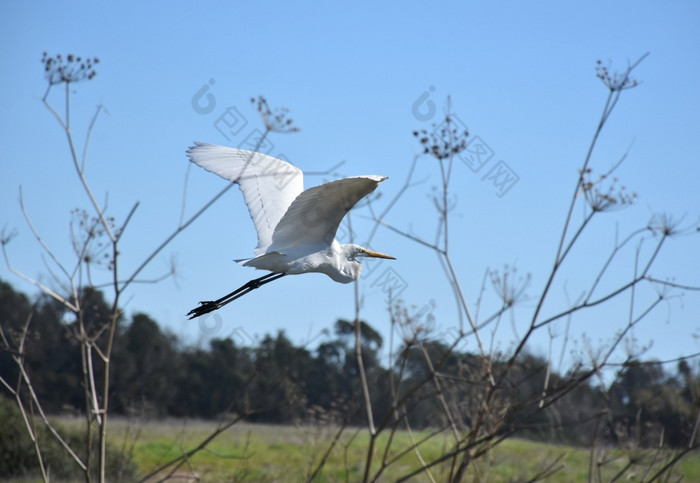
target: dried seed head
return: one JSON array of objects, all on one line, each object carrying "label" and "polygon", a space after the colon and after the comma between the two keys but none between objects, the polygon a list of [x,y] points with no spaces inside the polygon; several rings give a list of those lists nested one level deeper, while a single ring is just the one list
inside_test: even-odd
[{"label": "dried seed head", "polygon": [[98,58],[87,58],[77,57],[72,54],[68,54],[64,59],[62,55],[58,54],[54,57],[50,57],[47,52],[43,52],[41,61],[44,65],[44,71],[47,79],[51,85],[62,83],[73,83],[91,79],[97,74],[94,68],[94,64],[100,63]]}]

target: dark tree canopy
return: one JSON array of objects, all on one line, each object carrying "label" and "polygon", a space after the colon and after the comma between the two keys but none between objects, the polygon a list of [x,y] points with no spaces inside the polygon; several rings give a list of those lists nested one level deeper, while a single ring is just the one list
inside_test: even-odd
[{"label": "dark tree canopy", "polygon": [[[249,421],[289,423],[321,418],[364,425],[366,412],[361,410],[362,394],[355,354],[355,323],[345,320],[335,321],[334,332],[314,348],[295,345],[283,332],[265,336],[250,348],[237,345],[231,338],[210,340],[207,347],[185,347],[175,336],[163,331],[157,322],[145,314],[138,313],[118,322],[114,348],[110,396],[114,413],[181,417],[218,418],[225,414],[245,415]],[[684,360],[678,363],[676,374],[668,374],[660,364],[632,360],[621,368],[607,391],[584,384],[574,385],[543,411],[536,410],[547,375],[547,360],[525,352],[510,369],[499,397],[504,403],[506,422],[525,437],[587,444],[593,418],[603,408],[609,408],[607,437],[612,444],[638,435],[644,444],[657,445],[660,436],[672,447],[687,444],[699,401],[700,378],[694,365]],[[33,301],[0,280],[0,322],[6,341],[0,354],[0,375],[11,384],[17,381],[17,367],[12,358],[26,326],[26,366],[36,389],[48,412],[85,411],[79,347],[76,341],[76,325],[63,305],[45,296]],[[390,379],[402,378],[399,396],[405,396],[411,423],[415,428],[446,425],[427,360],[441,377],[441,390],[454,404],[478,410],[478,393],[489,380],[472,378],[486,362],[479,355],[450,351],[448,346],[437,340],[404,346],[401,367],[385,367],[381,362],[382,336],[366,321],[360,321],[363,364],[373,392],[373,408],[377,422],[390,414],[392,397]],[[86,328],[98,328],[112,312],[101,291],[87,289],[81,296]],[[549,388],[565,387],[577,378],[578,374],[549,374]],[[496,378],[505,368],[498,359],[489,364]],[[465,420],[458,423],[468,427],[471,421]]]}]

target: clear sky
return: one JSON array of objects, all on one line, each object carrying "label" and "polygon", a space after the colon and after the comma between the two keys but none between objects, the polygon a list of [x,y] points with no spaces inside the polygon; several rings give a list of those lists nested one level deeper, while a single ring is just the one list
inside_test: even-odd
[{"label": "clear sky", "polygon": [[[628,157],[617,173],[621,183],[639,196],[631,208],[599,216],[552,288],[551,314],[577,299],[618,239],[648,222],[653,213],[671,213],[690,227],[700,216],[698,137],[700,130],[699,4],[692,2],[584,2],[391,2],[110,2],[5,2],[0,3],[0,140],[0,225],[19,234],[8,248],[15,267],[51,284],[42,252],[23,219],[18,202],[19,185],[34,224],[60,260],[73,264],[69,225],[71,208],[89,206],[70,163],[65,136],[40,100],[46,88],[40,59],[43,52],[100,57],[94,80],[75,85],[72,107],[73,132],[80,150],[96,105],[105,106],[95,125],[88,154],[87,176],[99,200],[108,200],[108,213],[122,222],[136,201],[140,203],[124,235],[120,265],[125,277],[178,226],[187,185],[185,213],[190,215],[225,184],[221,179],[189,164],[184,151],[194,140],[235,146],[244,145],[261,125],[249,98],[263,94],[273,106],[286,106],[301,132],[270,136],[270,155],[282,155],[307,172],[328,172],[306,177],[306,187],[340,176],[375,174],[388,176],[374,205],[379,212],[401,191],[419,146],[411,133],[438,120],[450,95],[453,112],[492,156],[479,171],[458,159],[453,172],[451,248],[466,298],[474,313],[486,270],[509,265],[532,275],[529,296],[495,331],[494,346],[505,350],[522,333],[550,268],[576,178],[608,93],[595,76],[596,59],[620,69],[649,51],[650,55],[634,73],[642,85],[623,94],[591,162],[596,173],[604,172],[629,149]],[[239,344],[283,328],[296,343],[318,340],[337,318],[354,318],[353,286],[337,284],[322,275],[289,276],[237,301],[203,322],[187,321],[184,314],[200,300],[218,297],[260,274],[234,264],[233,259],[251,256],[256,239],[240,193],[233,189],[156,257],[140,278],[152,279],[167,271],[171,258],[177,261],[177,278],[133,287],[124,298],[127,315],[142,310],[189,343],[231,334]],[[387,276],[412,310],[432,307],[437,333],[449,335],[456,322],[455,301],[434,253],[382,228],[371,241],[373,248],[398,257],[373,268],[361,279],[362,317],[387,336],[390,326],[386,300]],[[639,346],[654,342],[646,357],[669,358],[700,351],[698,292],[675,292],[633,332]],[[386,215],[386,222],[429,240],[434,239],[436,214],[429,196],[440,180],[433,159],[421,158],[410,186]],[[552,325],[556,350],[581,350],[586,336],[598,348],[627,320],[628,296],[615,306],[572,319],[569,343],[564,347],[565,322]],[[686,235],[669,241],[651,274],[698,286],[700,238]],[[633,249],[614,265],[606,287],[633,276]],[[359,209],[352,217],[357,242],[365,240],[372,227]],[[500,166],[518,179],[501,187],[486,174]],[[482,318],[493,311],[497,301],[488,282],[480,312]],[[0,276],[29,294],[35,291],[2,268]],[[544,330],[530,348],[544,356],[549,346]],[[655,292],[645,288],[637,294],[636,314]],[[60,92],[53,92],[49,100],[60,108]],[[221,116],[228,113],[230,129],[222,129]],[[96,280],[107,281],[109,273],[96,271]],[[642,255],[653,245],[651,238],[642,245]],[[472,339],[462,348],[476,350]]]}]

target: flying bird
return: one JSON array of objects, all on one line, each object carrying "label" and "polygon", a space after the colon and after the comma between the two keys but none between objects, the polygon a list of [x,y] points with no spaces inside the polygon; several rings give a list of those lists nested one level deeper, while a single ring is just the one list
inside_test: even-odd
[{"label": "flying bird", "polygon": [[289,163],[261,153],[198,142],[186,152],[191,162],[239,186],[241,190],[257,233],[258,244],[254,251],[255,257],[235,261],[241,265],[271,272],[247,283],[225,296],[213,301],[203,301],[187,314],[191,319],[213,311],[263,285],[287,275],[315,272],[324,273],[338,283],[349,283],[358,279],[362,269],[358,257],[395,258],[355,244],[340,244],[335,238],[340,223],[349,210],[361,199],[375,190],[386,177],[370,175],[343,178],[303,190],[303,171]]}]

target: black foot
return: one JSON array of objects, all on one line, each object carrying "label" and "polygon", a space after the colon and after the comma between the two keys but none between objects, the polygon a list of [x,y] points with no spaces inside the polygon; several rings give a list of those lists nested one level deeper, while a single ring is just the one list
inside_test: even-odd
[{"label": "black foot", "polygon": [[187,314],[189,316],[189,320],[200,316],[218,309],[221,305],[213,301],[201,301],[199,306],[189,311]]}]

